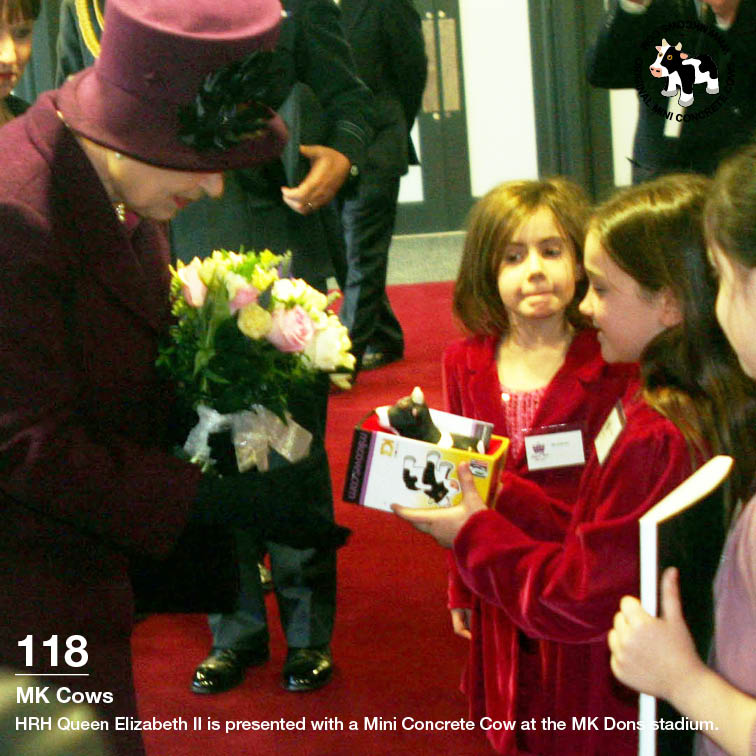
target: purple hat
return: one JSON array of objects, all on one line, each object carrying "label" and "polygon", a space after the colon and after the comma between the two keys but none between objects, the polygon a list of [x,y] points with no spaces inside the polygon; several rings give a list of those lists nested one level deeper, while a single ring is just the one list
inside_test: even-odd
[{"label": "purple hat", "polygon": [[271,51],[277,40],[282,11],[278,0],[107,0],[100,55],[93,66],[68,79],[58,91],[58,107],[70,128],[97,143],[150,164],[173,169],[200,172],[213,172],[251,166],[277,158],[287,139],[286,127],[265,100],[270,79],[277,77]]}]

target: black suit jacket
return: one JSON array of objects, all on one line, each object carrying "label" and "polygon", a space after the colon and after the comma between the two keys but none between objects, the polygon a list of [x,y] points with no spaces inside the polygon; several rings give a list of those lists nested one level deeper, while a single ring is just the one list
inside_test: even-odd
[{"label": "black suit jacket", "polygon": [[[742,0],[736,19],[729,30],[723,31],[714,26],[709,31],[674,28],[677,23],[698,24],[694,0],[653,0],[645,13],[634,15],[622,10],[617,0],[613,0],[587,56],[587,77],[594,86],[610,88],[633,88],[639,91],[639,115],[633,150],[633,176],[635,182],[673,171],[713,172],[723,157],[739,147],[753,140],[756,127],[756,63],[753,51],[756,47],[756,4],[754,0]],[[671,45],[683,40],[683,51],[694,57],[709,53],[719,68],[720,96],[707,95],[702,84],[694,87],[695,102],[685,112],[694,119],[683,123],[680,138],[664,137],[665,117],[670,99],[660,94],[666,80],[651,77],[649,70],[656,54],[655,46],[661,44],[663,34]],[[715,100],[720,107],[713,113],[703,113]]]},{"label": "black suit jacket", "polygon": [[[339,10],[332,0],[283,0],[286,13],[276,48],[288,86],[295,89],[294,95],[286,102],[281,111],[290,128],[291,144],[281,160],[250,171],[238,171],[227,175],[226,189],[222,200],[203,199],[187,207],[171,224],[172,242],[177,256],[187,261],[195,255],[205,256],[215,247],[256,249],[269,248],[278,253],[293,251],[293,274],[320,288],[324,288],[327,276],[331,274],[330,245],[321,212],[304,216],[294,212],[283,203],[280,188],[309,171],[309,163],[301,161],[296,167],[296,144],[317,143],[336,149],[361,169],[365,161],[365,151],[372,132],[372,98],[369,90],[356,76],[351,55],[339,22]],[[313,96],[319,105],[314,107]]]},{"label": "black suit jacket", "polygon": [[351,47],[358,73],[374,94],[376,103],[375,137],[368,150],[367,169],[394,176],[406,173],[408,164],[416,164],[418,159],[408,134],[420,107],[427,74],[427,64],[420,18],[410,0],[341,0],[342,23],[346,37]]}]

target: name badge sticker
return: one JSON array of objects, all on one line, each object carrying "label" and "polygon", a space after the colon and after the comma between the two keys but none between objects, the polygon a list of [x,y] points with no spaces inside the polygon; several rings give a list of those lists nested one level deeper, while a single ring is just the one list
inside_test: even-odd
[{"label": "name badge sticker", "polygon": [[615,442],[621,433],[625,426],[626,420],[621,400],[619,400],[609,414],[602,427],[595,439],[594,443],[599,464],[603,464]]},{"label": "name badge sticker", "polygon": [[529,471],[580,465],[585,464],[585,455],[582,431],[578,428],[570,428],[566,426],[555,426],[554,429],[542,429],[534,433],[526,434],[524,438],[526,457]]}]

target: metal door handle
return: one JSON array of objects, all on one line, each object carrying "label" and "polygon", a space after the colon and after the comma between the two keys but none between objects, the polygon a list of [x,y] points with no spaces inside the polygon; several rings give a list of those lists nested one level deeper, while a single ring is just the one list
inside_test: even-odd
[{"label": "metal door handle", "polygon": [[461,110],[461,92],[459,68],[459,57],[457,39],[457,23],[456,19],[446,17],[443,12],[439,12],[438,26],[439,32],[439,50],[441,65],[441,81],[443,97],[443,109],[447,115]]},{"label": "metal door handle", "polygon": [[422,113],[433,113],[433,118],[439,118],[441,106],[437,61],[437,51],[434,20],[432,13],[426,13],[426,18],[422,20],[422,30],[424,38],[428,69],[426,86],[423,94],[422,107]]}]

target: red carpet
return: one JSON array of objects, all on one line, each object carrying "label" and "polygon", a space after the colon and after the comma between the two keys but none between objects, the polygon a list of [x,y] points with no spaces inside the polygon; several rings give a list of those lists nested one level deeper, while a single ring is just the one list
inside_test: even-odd
[{"label": "red carpet", "polygon": [[[145,732],[148,756],[195,756],[293,753],[301,756],[452,753],[467,756],[491,753],[481,731],[437,731],[402,729],[403,718],[445,724],[466,717],[466,703],[457,688],[467,643],[453,635],[445,603],[445,559],[443,550],[392,515],[340,502],[353,426],[376,405],[389,403],[421,384],[430,406],[441,406],[440,357],[442,349],[457,333],[450,314],[451,282],[390,287],[390,299],[405,329],[407,347],[404,361],[360,375],[354,390],[332,396],[327,441],[333,474],[337,520],[354,530],[349,545],[340,551],[338,612],[333,648],[337,668],[333,681],[320,691],[302,695],[281,690],[278,676],[286,653],[273,597],[268,597],[272,659],[267,665],[250,671],[243,686],[222,695],[203,697],[190,693],[189,684],[194,668],[209,649],[210,635],[203,615],[155,615],[138,624],[133,641],[135,674],[142,719],[182,717],[189,721],[189,732]],[[304,720],[306,730],[224,732],[234,720],[267,721],[282,719],[294,726]],[[196,731],[192,726],[194,716],[202,719],[204,730]],[[314,722],[324,722],[333,729],[315,731]],[[220,730],[208,731],[208,719],[217,723]],[[370,730],[366,721],[373,720],[376,729]]]}]

